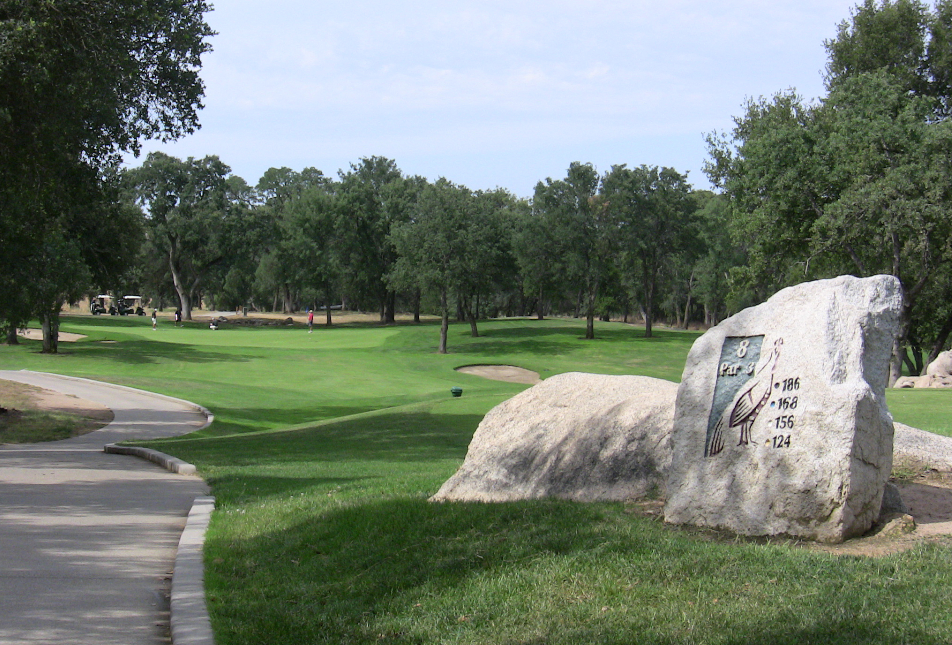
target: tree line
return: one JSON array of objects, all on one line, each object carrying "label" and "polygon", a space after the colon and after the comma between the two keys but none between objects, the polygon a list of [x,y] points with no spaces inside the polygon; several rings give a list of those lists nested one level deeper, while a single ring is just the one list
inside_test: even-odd
[{"label": "tree line", "polygon": [[364,158],[333,178],[316,169],[270,168],[252,188],[216,157],[183,160],[152,152],[140,167],[127,170],[122,178],[125,200],[139,208],[142,242],[134,268],[119,278],[118,290],[140,292],[159,303],[174,303],[188,320],[198,301],[213,309],[234,310],[239,308],[291,312],[324,307],[330,324],[330,306],[378,312],[382,323],[394,322],[397,311],[440,315],[442,321],[439,351],[446,352],[446,330],[451,318],[468,321],[475,336],[479,319],[492,316],[568,314],[587,318],[587,338],[593,338],[595,317],[642,317],[649,337],[658,315],[685,327],[691,319],[709,323],[726,314],[733,305],[727,288],[730,264],[744,259],[725,233],[723,201],[712,193],[692,190],[685,176],[670,168],[614,166],[601,176],[592,164],[572,162],[564,178],[539,182],[531,199],[518,198],[505,190],[473,190],[442,178],[434,182],[404,174],[393,160],[379,157]]},{"label": "tree line", "polygon": [[55,352],[61,305],[104,288],[119,294],[134,290],[189,314],[197,302],[221,309],[248,307],[286,311],[336,305],[379,312],[382,322],[393,322],[397,310],[440,314],[444,335],[450,317],[469,321],[474,334],[484,316],[568,314],[587,318],[587,337],[593,336],[596,317],[643,318],[648,336],[659,317],[682,327],[693,321],[709,325],[789,284],[836,275],[894,274],[903,285],[904,309],[890,369],[892,380],[905,368],[915,375],[949,343],[952,326],[952,0],[864,0],[827,43],[826,96],[807,101],[792,90],[748,101],[730,132],[708,134],[709,156],[705,171],[718,192],[695,191],[674,168],[617,165],[600,174],[590,163],[571,163],[564,177],[539,181],[530,200],[500,190],[473,190],[452,182],[405,175],[391,159],[368,157],[331,177],[316,169],[271,168],[251,187],[215,156],[183,160],[153,152],[138,169],[120,170],[121,154],[138,151],[142,139],[172,140],[197,129],[204,88],[198,73],[212,33],[203,17],[210,7],[202,0],[0,0],[0,330],[14,343],[16,330],[37,317],[43,325],[45,352]]}]

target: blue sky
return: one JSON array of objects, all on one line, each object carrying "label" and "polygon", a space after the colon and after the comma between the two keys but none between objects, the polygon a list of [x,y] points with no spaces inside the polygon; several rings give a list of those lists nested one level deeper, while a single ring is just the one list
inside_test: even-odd
[{"label": "blue sky", "polygon": [[765,96],[793,87],[807,99],[823,94],[824,40],[835,36],[837,23],[849,17],[856,0],[669,0],[665,1],[559,0],[405,1],[218,0],[207,19],[217,33],[202,68],[207,90],[200,131],[174,143],[147,142],[143,150],[160,150],[178,157],[217,155],[252,186],[269,167],[315,167],[332,176],[364,156],[392,157],[406,174],[443,177],[474,189],[504,188],[528,198],[539,180],[563,177],[571,161],[591,162],[603,173],[615,164],[669,166],[686,173],[695,188],[710,187],[701,169],[707,155],[704,134],[729,128],[747,98]]}]

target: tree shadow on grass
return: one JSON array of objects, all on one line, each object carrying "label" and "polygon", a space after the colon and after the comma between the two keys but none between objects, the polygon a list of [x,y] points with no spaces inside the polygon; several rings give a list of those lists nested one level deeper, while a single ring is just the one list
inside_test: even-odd
[{"label": "tree shadow on grass", "polygon": [[887,593],[843,594],[843,584],[854,572],[868,577],[877,565],[862,559],[842,559],[832,566],[828,558],[772,550],[766,558],[761,546],[703,544],[675,537],[658,523],[625,517],[615,505],[543,501],[496,504],[429,503],[422,500],[392,499],[326,510],[288,528],[247,538],[224,531],[207,545],[210,605],[222,640],[252,642],[438,643],[447,641],[563,644],[590,643],[712,643],[741,644],[945,643],[949,632],[942,617],[916,615],[917,599],[909,595],[907,612],[897,609],[905,600]]},{"label": "tree shadow on grass", "polygon": [[643,332],[634,329],[622,328],[596,329],[595,340],[584,340],[584,329],[576,327],[523,327],[490,328],[484,331],[478,339],[465,340],[457,345],[456,350],[460,353],[490,356],[519,354],[540,355],[562,355],[595,347],[609,347],[613,345],[619,350],[645,348],[660,351],[669,346],[682,346],[686,354],[696,337],[682,332],[656,331],[652,338],[644,338]]},{"label": "tree shadow on grass", "polygon": [[425,411],[394,411],[396,412],[349,417],[303,429],[214,437],[187,437],[174,441],[148,443],[149,447],[164,448],[178,457],[202,466],[235,468],[244,466],[279,467],[283,464],[359,461],[376,461],[402,463],[446,459],[460,459],[464,456],[475,429],[483,417],[479,414],[435,414]]},{"label": "tree shadow on grass", "polygon": [[329,489],[336,489],[379,478],[373,476],[361,477],[331,477],[309,476],[249,475],[245,473],[238,475],[231,473],[210,477],[208,483],[217,489],[227,491],[225,495],[216,496],[216,504],[218,508],[229,507],[240,504],[255,503],[274,498],[285,499],[309,492],[313,492],[316,488]]},{"label": "tree shadow on grass", "polygon": [[71,354],[84,357],[99,359],[130,365],[148,365],[166,361],[198,364],[217,363],[247,363],[249,359],[237,354],[209,350],[203,347],[185,344],[138,340],[124,340],[111,345],[104,345],[100,343],[88,343],[69,348]]},{"label": "tree shadow on grass", "polygon": [[[595,334],[595,340],[602,340],[614,342],[635,341],[657,343],[673,342],[681,344],[692,342],[697,335],[690,332],[654,329],[652,338],[645,338],[643,328],[613,325],[609,327],[596,327]],[[533,338],[543,336],[558,336],[570,340],[584,340],[584,326],[551,326],[533,327],[529,325],[506,327],[489,327],[485,331],[481,331],[481,335],[488,338]]]}]

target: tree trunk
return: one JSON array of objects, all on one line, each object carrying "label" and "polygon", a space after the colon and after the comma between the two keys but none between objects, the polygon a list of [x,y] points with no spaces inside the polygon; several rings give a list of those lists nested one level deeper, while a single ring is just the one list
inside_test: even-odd
[{"label": "tree trunk", "polygon": [[441,292],[441,321],[440,338],[438,354],[447,354],[447,342],[449,318],[448,302],[446,290],[444,288]]},{"label": "tree trunk", "polygon": [[295,309],[295,304],[293,301],[289,284],[285,283],[282,287],[283,303],[283,313],[290,314],[294,313]]},{"label": "tree trunk", "polygon": [[645,320],[645,338],[652,338],[652,332],[654,305],[655,275],[651,268],[644,266],[643,271],[643,277],[644,279],[643,286],[645,294],[644,310]]},{"label": "tree trunk", "polygon": [[543,290],[540,285],[537,306],[537,320],[544,320],[544,307]]},{"label": "tree trunk", "polygon": [[17,326],[14,324],[12,324],[8,327],[6,337],[7,335],[6,344],[9,345],[18,345],[19,343],[17,331]]},{"label": "tree trunk", "polygon": [[389,291],[386,296],[385,313],[385,323],[390,324],[395,324],[396,291]]},{"label": "tree trunk", "polygon": [[645,338],[652,338],[653,318],[653,294],[646,294],[646,302],[644,314],[645,322]]},{"label": "tree trunk", "polygon": [[695,277],[695,270],[692,268],[688,283],[686,303],[684,311],[683,323],[683,327],[686,331],[689,326],[690,309],[692,302],[692,294]]},{"label": "tree trunk", "polygon": [[[474,309],[472,306],[467,305],[466,310],[467,318],[470,324],[471,332],[471,336],[475,338],[480,336],[479,335],[477,327],[478,298]],[[471,299],[467,299],[467,303],[471,303]]]},{"label": "tree trunk", "polygon": [[185,320],[191,320],[191,310],[192,304],[189,291],[183,283],[180,273],[176,267],[173,252],[170,252],[170,271],[172,275],[174,288],[178,296],[183,318]]},{"label": "tree trunk", "polygon": [[332,311],[329,302],[325,304],[326,308],[326,320],[325,324],[329,327],[332,326]]},{"label": "tree trunk", "polygon": [[418,288],[415,290],[414,297],[413,322],[416,323],[420,323],[422,294],[420,289]]},{"label": "tree trunk", "polygon": [[42,353],[47,354],[54,354],[58,353],[59,308],[54,311],[44,313],[41,318],[43,339]]},{"label": "tree trunk", "polygon": [[893,349],[889,367],[889,374],[887,387],[893,387],[896,381],[900,378],[902,370],[903,358],[906,354],[906,344],[911,324],[911,305],[908,300],[908,298],[904,293],[903,302],[898,333],[893,345]]},{"label": "tree trunk", "polygon": [[595,338],[594,330],[595,308],[595,304],[597,297],[597,288],[588,293],[586,305],[586,330],[585,339],[592,340]]},{"label": "tree trunk", "polygon": [[921,353],[918,359],[919,365],[916,365],[913,360],[913,359],[909,354],[908,347],[903,358],[903,362],[906,366],[911,376],[917,376],[921,375]]},{"label": "tree trunk", "polygon": [[912,363],[910,369],[910,374],[917,376],[922,374],[924,368],[922,347],[916,339],[910,339],[909,343],[912,356]]},{"label": "tree trunk", "polygon": [[192,301],[190,295],[184,291],[179,293],[180,307],[182,314],[182,320],[191,320]]}]

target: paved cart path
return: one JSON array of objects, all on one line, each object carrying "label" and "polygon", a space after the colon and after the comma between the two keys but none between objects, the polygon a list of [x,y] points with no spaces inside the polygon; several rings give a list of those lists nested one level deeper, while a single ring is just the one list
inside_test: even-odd
[{"label": "paved cart path", "polygon": [[102,429],[73,439],[39,444],[0,445],[0,643],[117,644],[168,643],[168,599],[169,583],[178,541],[194,498],[208,493],[200,478],[172,474],[151,463],[133,457],[103,453],[103,445],[121,440],[175,436],[195,431],[207,423],[206,414],[196,406],[146,392],[86,380],[25,371],[0,371],[0,379],[25,383],[91,400],[113,409],[115,420]]}]

